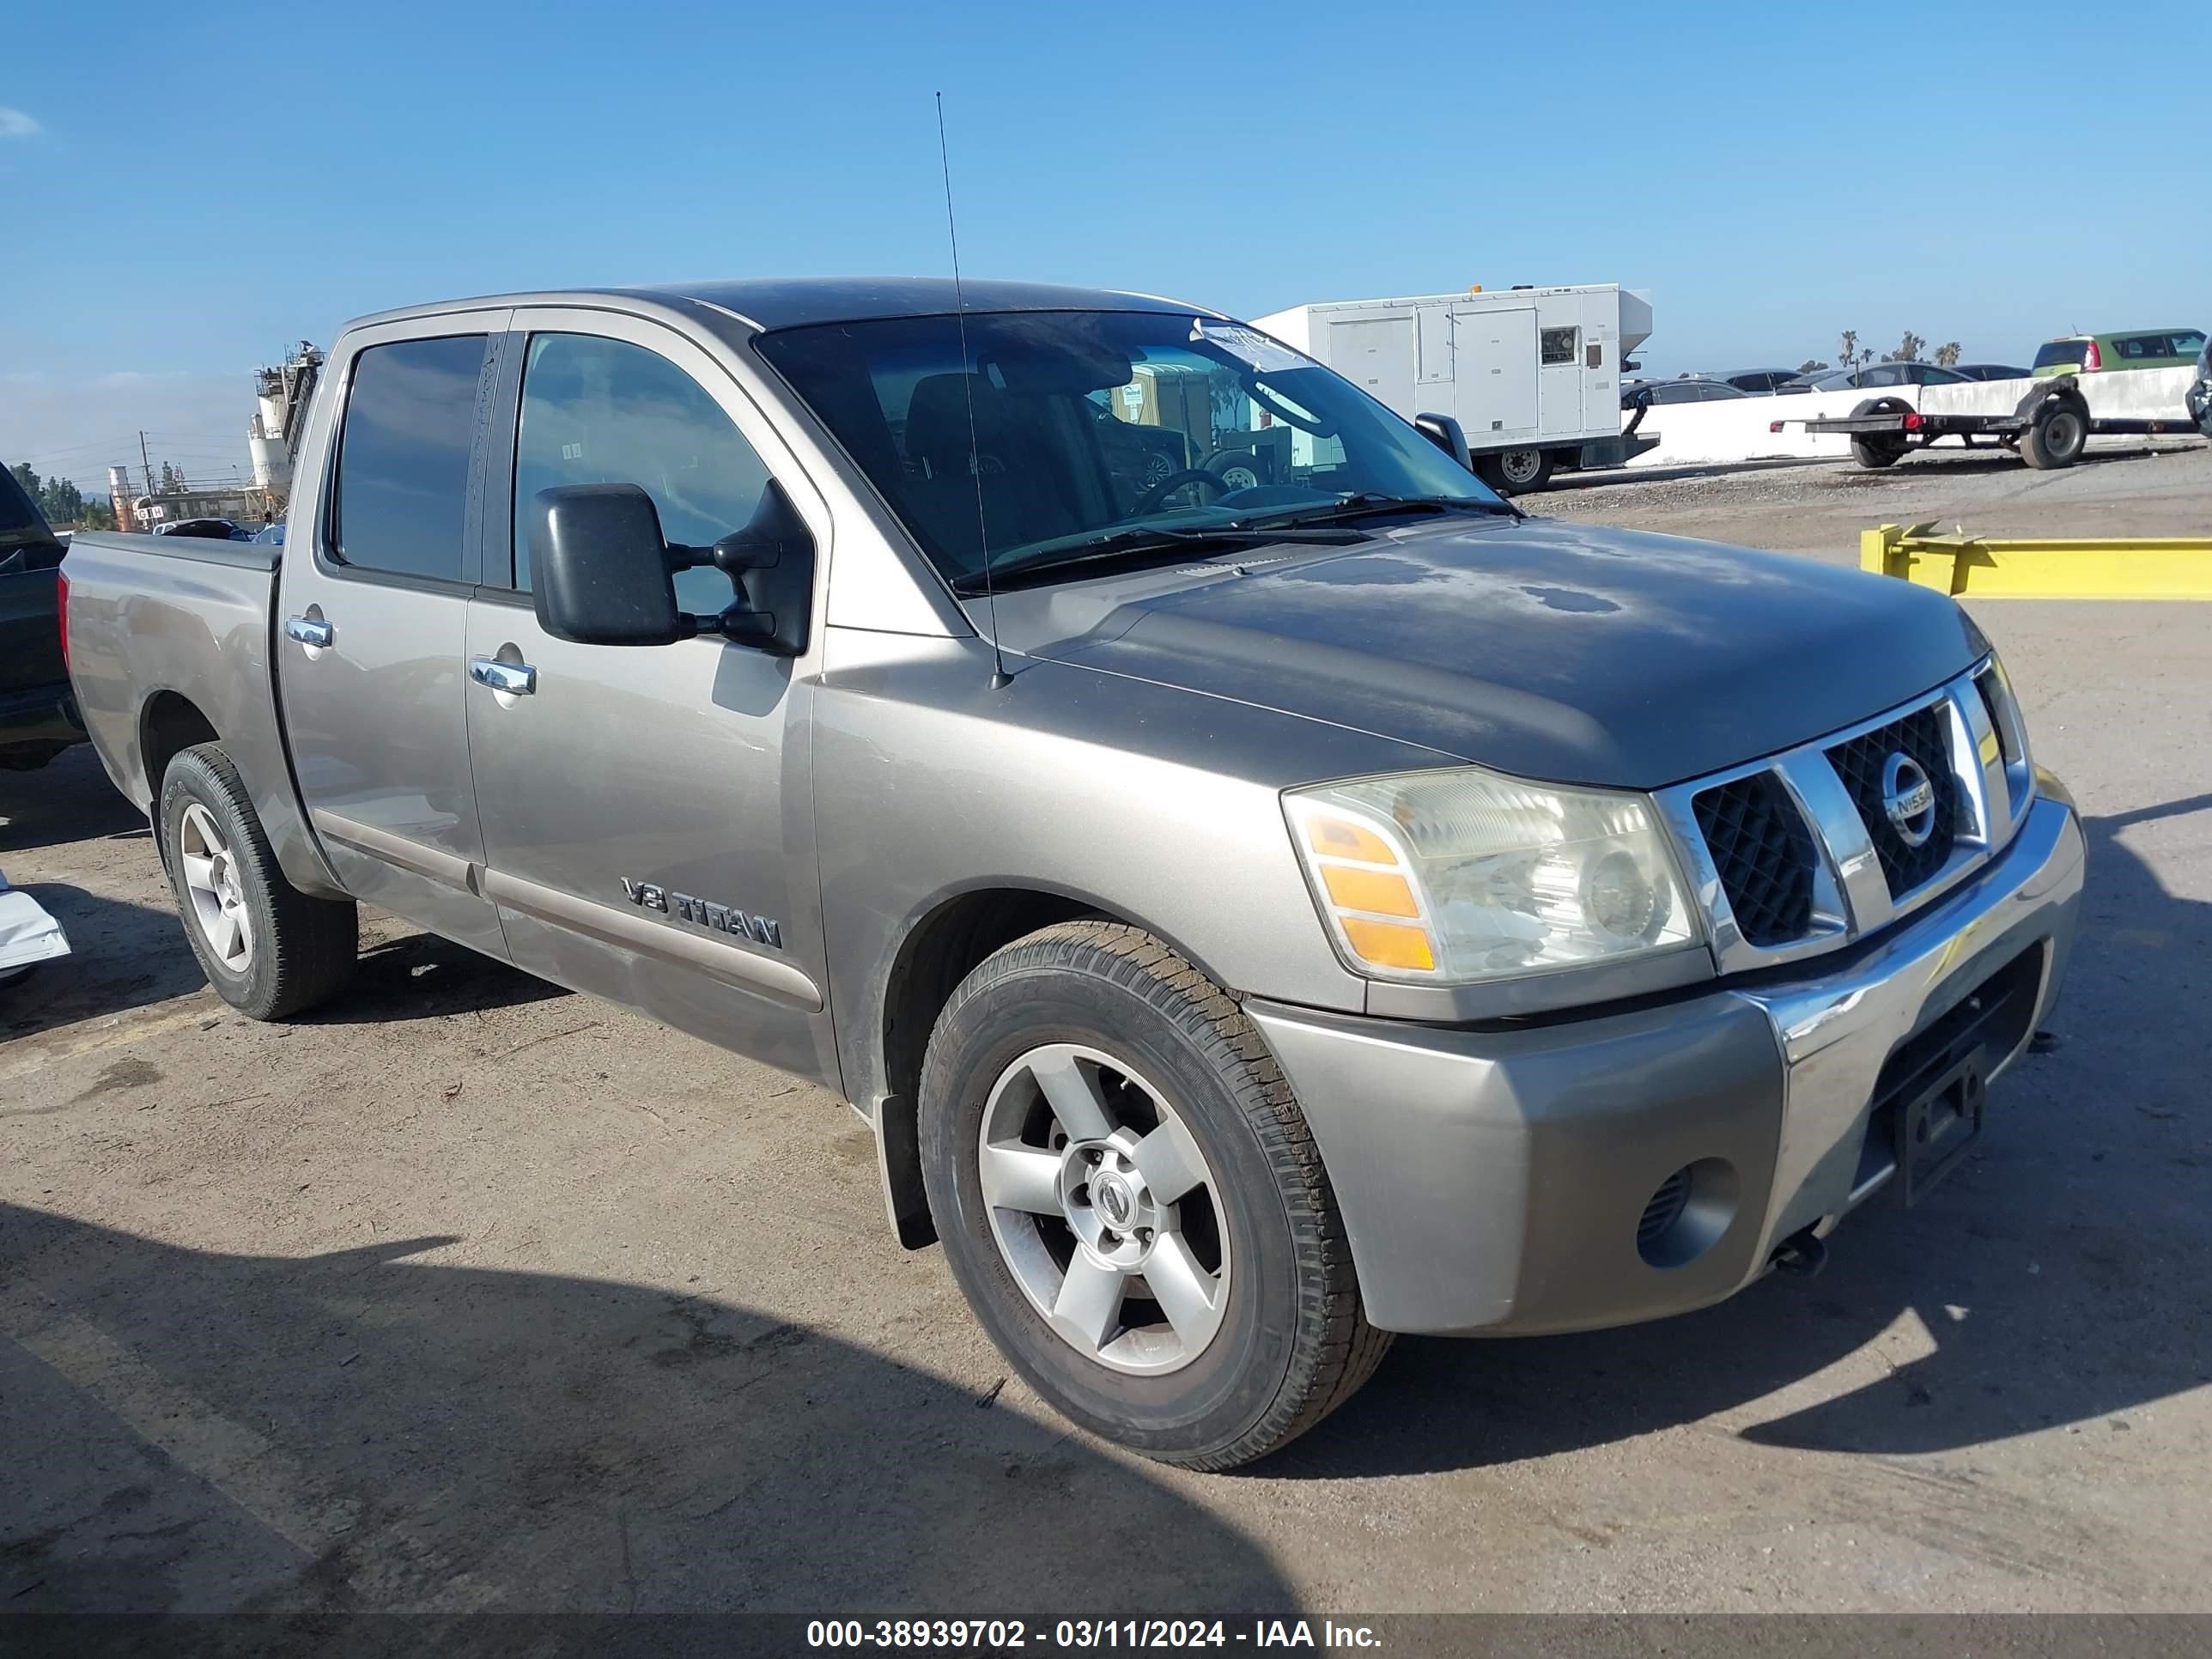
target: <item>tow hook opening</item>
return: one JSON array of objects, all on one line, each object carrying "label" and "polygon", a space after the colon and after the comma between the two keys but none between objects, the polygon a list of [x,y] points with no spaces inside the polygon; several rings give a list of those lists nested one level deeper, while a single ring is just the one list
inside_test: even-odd
[{"label": "tow hook opening", "polygon": [[1770,1265],[1778,1272],[1796,1277],[1808,1279],[1817,1275],[1826,1264],[1828,1252],[1824,1241],[1817,1236],[1816,1223],[1792,1235],[1776,1247],[1770,1258]]}]

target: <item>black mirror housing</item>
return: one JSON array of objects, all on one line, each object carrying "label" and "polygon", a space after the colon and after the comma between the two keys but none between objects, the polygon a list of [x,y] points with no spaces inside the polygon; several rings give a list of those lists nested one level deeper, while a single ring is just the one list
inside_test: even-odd
[{"label": "black mirror housing", "polygon": [[645,489],[627,483],[547,488],[532,499],[529,527],[533,603],[540,627],[555,638],[575,643],[633,646],[668,644],[696,633],[678,606],[672,570],[654,504]]},{"label": "black mirror housing", "polygon": [[798,656],[808,642],[815,570],[815,547],[812,536],[780,484],[770,478],[748,524],[693,557],[697,563],[711,563],[729,575],[741,597],[738,604],[722,614],[719,628],[727,637],[745,642],[773,655]]},{"label": "black mirror housing", "polygon": [[[798,656],[808,644],[816,559],[814,539],[780,485],[770,480],[749,524],[707,549],[667,544],[650,495],[635,483],[607,483],[558,487],[540,491],[531,502],[529,527],[533,603],[540,626],[552,637],[576,643],[625,646],[662,645],[714,634],[775,656]],[[677,572],[709,564],[728,574],[738,597],[716,615],[693,615],[681,611],[674,586]]]},{"label": "black mirror housing", "polygon": [[1471,453],[1462,428],[1454,416],[1435,413],[1421,413],[1415,416],[1414,423],[1418,430],[1463,468],[1472,472],[1474,469]]}]

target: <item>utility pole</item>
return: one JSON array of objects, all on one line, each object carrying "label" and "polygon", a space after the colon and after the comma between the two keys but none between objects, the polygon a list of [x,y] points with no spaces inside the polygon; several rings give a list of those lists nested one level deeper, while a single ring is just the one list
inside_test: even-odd
[{"label": "utility pole", "polygon": [[142,465],[144,474],[147,495],[150,496],[155,494],[153,477],[147,446],[145,432],[141,428],[138,434],[141,441],[142,457]]}]

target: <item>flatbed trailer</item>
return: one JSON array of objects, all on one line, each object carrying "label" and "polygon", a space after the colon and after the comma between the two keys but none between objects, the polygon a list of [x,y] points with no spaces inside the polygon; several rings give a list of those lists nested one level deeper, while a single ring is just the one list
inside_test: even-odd
[{"label": "flatbed trailer", "polygon": [[2014,448],[2029,466],[2039,469],[2066,468],[2080,459],[2089,436],[2193,432],[2194,422],[2182,417],[2094,416],[2075,375],[2039,380],[2006,411],[1974,413],[1917,410],[1901,398],[1888,396],[1866,399],[1848,416],[1805,421],[1807,432],[1848,436],[1855,459],[1864,468],[1891,466],[1910,452],[1951,437],[1966,446]]}]

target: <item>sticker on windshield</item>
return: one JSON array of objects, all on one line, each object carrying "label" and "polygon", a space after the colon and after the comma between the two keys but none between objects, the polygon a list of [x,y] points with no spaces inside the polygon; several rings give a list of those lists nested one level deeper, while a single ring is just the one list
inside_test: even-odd
[{"label": "sticker on windshield", "polygon": [[1310,367],[1309,361],[1255,329],[1238,323],[1194,317],[1189,340],[1210,343],[1236,355],[1256,372],[1288,371]]}]

